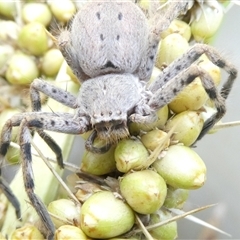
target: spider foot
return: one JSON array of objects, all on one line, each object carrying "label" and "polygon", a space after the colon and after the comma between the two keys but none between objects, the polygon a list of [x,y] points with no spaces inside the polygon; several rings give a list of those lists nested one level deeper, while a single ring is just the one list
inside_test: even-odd
[{"label": "spider foot", "polygon": [[11,190],[7,182],[0,176],[0,188],[8,200],[13,206],[15,208],[15,212],[18,219],[21,221],[21,213],[20,204],[18,200]]},{"label": "spider foot", "polygon": [[101,154],[105,153],[111,148],[111,144],[107,144],[101,147],[96,147],[93,145],[94,143],[95,138],[96,140],[97,134],[96,130],[93,130],[93,131],[88,138],[85,143],[85,148],[89,151],[93,153]]}]

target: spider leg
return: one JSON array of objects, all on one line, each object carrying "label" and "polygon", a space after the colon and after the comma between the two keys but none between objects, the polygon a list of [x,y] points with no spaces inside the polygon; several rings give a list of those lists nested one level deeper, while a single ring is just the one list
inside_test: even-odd
[{"label": "spider leg", "polygon": [[73,117],[69,119],[69,117],[65,117],[61,116],[61,117],[57,116],[57,118],[53,113],[51,118],[47,117],[43,114],[39,113],[40,114],[33,114],[32,116],[28,116],[22,120],[20,127],[20,132],[19,143],[21,147],[21,154],[23,161],[23,172],[25,188],[29,198],[33,206],[36,210],[39,216],[49,233],[48,239],[52,239],[54,232],[54,227],[52,223],[51,219],[44,205],[37,196],[34,192],[34,188],[33,175],[31,164],[32,160],[31,151],[31,147],[30,143],[31,139],[30,128],[40,128],[53,131],[68,133],[73,134],[77,134],[85,132],[86,128],[78,122],[71,120]]},{"label": "spider leg", "polygon": [[210,61],[219,67],[224,69],[229,75],[229,76],[226,82],[223,86],[221,91],[221,95],[226,99],[230,93],[233,83],[237,76],[237,69],[230,62],[223,58],[216,49],[208,45],[198,43],[194,45],[184,54],[173,62],[166,68],[162,72],[152,83],[148,88],[151,92],[155,92],[168,82],[169,80],[173,78],[183,70],[187,68],[197,60],[202,54],[206,54]]},{"label": "spider leg", "polygon": [[[10,119],[6,122],[2,129],[0,149],[0,155],[1,165],[4,158],[10,145],[11,138],[12,128],[20,125],[20,140],[21,154],[23,158],[23,163],[24,172],[28,172],[29,168],[28,163],[24,163],[27,161],[31,163],[31,153],[30,149],[31,130],[32,128],[37,129],[41,129],[72,134],[77,134],[82,133],[88,130],[88,128],[85,123],[78,119],[73,120],[75,115],[68,113],[57,113],[33,112],[31,113],[27,113],[17,114]],[[17,216],[18,218],[20,214],[20,210],[18,201],[7,184],[3,184],[6,182],[0,177],[0,186],[3,191],[6,195],[9,200],[16,209]],[[30,176],[32,180],[28,183],[25,182],[27,192],[31,201],[33,205],[37,211],[43,205],[38,198],[34,198],[34,194],[28,190],[28,184],[34,187],[33,182],[33,175],[31,172]],[[39,214],[43,222],[47,221],[44,219],[46,210],[42,210]],[[45,138],[45,133],[41,130],[38,132]],[[59,147],[58,145],[54,146],[48,144],[51,149]],[[29,181],[29,176],[25,177],[24,181]],[[51,227],[49,223],[49,230]],[[41,217],[42,213],[44,216]],[[49,137],[47,134],[47,138]]]},{"label": "spider leg", "polygon": [[89,151],[93,153],[101,154],[105,153],[111,148],[111,144],[107,144],[101,147],[94,147],[94,143],[93,145],[95,138],[96,140],[97,135],[97,131],[95,130],[93,130],[93,131],[88,138],[85,143],[85,148]]},{"label": "spider leg", "polygon": [[[215,87],[213,82],[208,73],[196,65],[191,65],[187,69],[183,70],[184,68],[179,69],[177,73],[175,72],[176,75],[171,78],[166,79],[169,81],[164,81],[165,84],[162,84],[161,78],[164,76],[162,72],[156,79],[149,87],[149,88],[153,93],[146,105],[148,111],[144,111],[144,109],[139,111],[137,105],[136,109],[137,111],[129,117],[131,122],[136,122],[146,124],[155,120],[156,120],[156,115],[155,111],[161,108],[169,103],[174,99],[176,95],[184,89],[184,87],[191,83],[196,77],[200,77],[202,81],[204,87],[207,93],[209,94],[212,88]],[[168,75],[172,74],[171,69],[172,65],[175,67],[174,63],[168,67],[170,71],[166,71]],[[155,85],[161,86],[157,90]]]},{"label": "spider leg", "polygon": [[211,77],[210,76],[206,71],[194,63],[193,65],[191,65],[186,69],[177,74],[176,76],[171,79],[168,80],[162,87],[157,90],[151,98],[148,103],[151,108],[156,110],[161,108],[165,105],[171,102],[176,96],[179,93],[197,77],[201,78],[202,84],[203,86],[210,99],[214,101],[220,102],[224,101],[224,99],[218,92]]},{"label": "spider leg", "polygon": [[19,143],[21,147],[22,167],[24,182],[25,189],[30,201],[32,205],[35,209],[48,233],[47,239],[53,239],[55,228],[44,204],[34,192],[34,184],[32,166],[32,162],[31,147],[30,143],[31,139],[31,132],[29,128],[28,127],[28,121],[25,119],[23,119],[20,126],[20,130]]},{"label": "spider leg", "polygon": [[58,144],[56,143],[54,139],[45,132],[42,130],[38,129],[36,130],[40,137],[44,140],[54,153],[55,153],[57,162],[59,167],[63,169],[64,167],[63,160],[62,151]]},{"label": "spider leg", "polygon": [[10,145],[11,140],[12,128],[12,127],[19,126],[23,117],[21,117],[25,115],[26,114],[17,114],[14,116],[6,122],[2,128],[0,146],[0,153],[1,165],[2,166],[3,159],[7,152]]},{"label": "spider leg", "polygon": [[[223,109],[224,101],[228,96],[232,88],[234,81],[237,76],[237,70],[233,64],[226,60],[219,54],[217,50],[212,47],[208,45],[202,44],[196,44],[191,48],[181,57],[177,59],[166,68],[156,79],[149,87],[149,90],[153,92],[155,96],[160,93],[163,94],[160,89],[164,89],[170,84],[167,82],[171,82],[174,87],[172,87],[172,91],[179,87],[175,87],[176,81],[175,84],[172,80],[176,76],[180,74],[183,69],[190,68],[191,64],[195,62],[202,54],[206,54],[209,59],[217,66],[224,69],[229,75],[226,81],[223,85],[221,89],[220,94],[217,94],[217,97],[214,101],[214,97],[211,97],[207,90],[208,89],[204,86],[209,96],[215,103],[217,109],[217,113],[215,114],[205,122],[202,131],[197,139],[199,140],[210,130],[217,121],[221,119],[225,112],[225,106]],[[204,85],[203,79],[206,77],[201,78],[203,85]],[[168,99],[167,103],[171,102]],[[205,79],[210,79],[209,77]]]},{"label": "spider leg", "polygon": [[173,78],[168,80],[165,85],[164,85],[154,93],[153,97],[149,101],[148,103],[151,108],[156,110],[171,102],[180,91],[186,86],[192,82],[196,77],[200,78],[203,86],[210,99],[214,102],[217,112],[205,122],[202,130],[198,139],[202,138],[213,126],[217,122],[222,118],[226,111],[225,102],[225,96],[218,92],[217,88],[216,88],[212,79],[208,73],[197,65],[191,65],[186,69],[179,73]]},{"label": "spider leg", "polygon": [[10,125],[8,120],[2,129],[0,145],[0,188],[3,192],[9,201],[13,206],[15,209],[16,214],[17,218],[21,219],[21,213],[20,204],[18,200],[11,190],[9,186],[6,181],[1,177],[2,173],[1,171],[2,165],[4,161],[4,156],[5,156],[10,145],[12,129],[13,126],[17,126],[20,124],[21,120],[22,119],[16,119],[15,123]]},{"label": "spider leg", "polygon": [[[51,125],[55,126],[55,121],[59,121],[57,125],[61,125],[65,128],[63,129],[59,128],[58,132],[63,132],[65,129],[66,133],[76,134],[80,130],[78,129],[77,128],[76,132],[66,132],[72,127],[67,127],[67,124],[69,124],[73,123],[73,126],[78,124],[76,123],[78,122],[73,121],[74,115],[69,113],[60,113],[40,112],[32,112],[28,113],[23,113],[17,114],[15,115],[6,122],[2,129],[1,137],[0,152],[0,156],[5,156],[10,145],[11,139],[12,127],[20,126],[22,120],[26,117],[32,118],[32,119],[36,118],[35,120],[37,125],[35,127],[36,130],[43,139],[53,151],[55,153],[58,160],[58,164],[61,166],[64,163],[60,162],[59,162],[62,158],[61,154],[61,150],[55,141],[47,134],[41,129],[41,126],[45,127],[46,130],[51,130]],[[82,123],[83,128],[85,129],[87,128],[84,123],[83,125]],[[46,121],[45,125],[41,123],[42,121]],[[49,125],[48,128],[46,125]]]},{"label": "spider leg", "polygon": [[[32,136],[31,135],[31,129],[41,129],[65,133],[72,134],[78,134],[86,132],[88,128],[84,122],[79,119],[74,119],[74,115],[69,113],[53,113],[34,112],[30,113],[20,114],[14,116],[5,123],[7,124],[4,125],[1,137],[0,154],[2,158],[4,157],[10,144],[11,137],[12,127],[20,125],[19,144],[23,167],[22,166],[25,189],[32,205],[35,209],[37,213],[42,221],[48,232],[48,239],[53,239],[54,231],[55,231],[54,226],[48,213],[46,208],[42,202],[34,192],[34,183],[33,178],[32,163],[31,146],[30,144]],[[6,193],[7,197],[9,196],[11,202],[15,208],[18,215],[20,214],[19,206],[18,202],[7,185],[5,183],[4,185],[0,184]],[[0,183],[4,183],[4,180],[0,182]]]},{"label": "spider leg", "polygon": [[192,2],[193,1],[177,1],[171,0],[166,3],[166,10],[165,8],[161,9],[158,9],[155,13],[153,17],[151,17],[149,21],[150,25],[149,33],[148,46],[140,65],[137,73],[140,79],[143,80],[149,80],[153,69],[157,53],[159,41],[160,41],[160,33],[167,29],[173,20],[177,18],[180,14],[185,13],[189,8]]},{"label": "spider leg", "polygon": [[18,200],[11,190],[7,182],[1,177],[1,172],[0,175],[0,188],[4,194],[7,198],[10,203],[12,204],[15,209],[15,212],[18,219],[21,220],[21,213],[20,204]]},{"label": "spider leg", "polygon": [[[77,107],[76,102],[76,97],[60,88],[58,88],[50,84],[45,81],[39,79],[35,79],[32,83],[30,89],[30,95],[32,107],[32,110],[36,112],[40,112],[41,110],[41,104],[40,93],[38,92],[41,92],[61,103],[69,107],[74,109]],[[48,145],[52,150],[55,153],[58,164],[62,169],[63,167],[63,162],[62,153],[61,149],[57,144],[48,134],[43,131],[39,129],[36,130],[40,136]]]},{"label": "spider leg", "polygon": [[37,112],[41,111],[41,101],[39,92],[43,93],[49,97],[63,104],[64,105],[69,107],[75,109],[77,108],[76,97],[70,93],[66,91],[51,84],[43,80],[37,79],[35,79],[32,83],[30,87],[30,96],[31,100],[32,108],[33,111]]},{"label": "spider leg", "polygon": [[63,30],[58,38],[58,46],[64,57],[66,61],[71,68],[73,72],[78,79],[80,81],[84,80],[89,79],[89,76],[86,75],[78,63],[77,55],[74,48],[72,47],[71,42],[70,32],[66,30]]},{"label": "spider leg", "polygon": [[192,1],[190,0],[180,0],[182,1],[169,0],[168,2],[161,7],[155,11],[154,16],[150,18],[150,23],[152,39],[157,42],[159,41],[161,33],[168,28],[172,21],[178,17],[182,14],[185,14],[192,6]]}]

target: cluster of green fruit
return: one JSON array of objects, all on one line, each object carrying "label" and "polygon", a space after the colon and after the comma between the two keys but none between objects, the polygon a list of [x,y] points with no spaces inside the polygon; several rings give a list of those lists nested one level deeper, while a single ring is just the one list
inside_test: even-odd
[{"label": "cluster of green fruit", "polygon": [[[120,141],[107,152],[103,154],[97,154],[85,150],[81,163],[81,171],[92,177],[88,181],[80,175],[75,194],[82,204],[81,208],[71,200],[63,199],[56,200],[48,205],[48,210],[56,227],[55,239],[175,239],[177,235],[177,223],[173,222],[152,228],[149,226],[171,218],[173,214],[167,209],[176,208],[181,209],[188,197],[189,190],[196,189],[202,186],[206,179],[206,167],[203,161],[190,147],[197,139],[202,129],[205,118],[215,110],[208,100],[208,96],[201,84],[201,80],[197,78],[194,82],[184,89],[169,105],[164,107],[157,112],[158,120],[150,125],[131,123],[129,129],[131,137]],[[18,8],[17,3],[0,1],[0,15],[6,19],[0,21],[0,71],[1,81],[6,81],[12,85],[28,85],[37,77],[55,78],[64,60],[59,50],[54,47],[54,41],[45,30],[54,19],[63,24],[69,21],[76,11],[76,6],[70,1],[51,1],[47,4],[43,3],[26,2]],[[201,8],[194,6],[191,11],[191,26],[182,20],[174,20],[167,31],[163,32],[156,64],[150,81],[154,81],[154,77],[165,67],[189,49],[189,43],[193,38],[198,41],[207,40],[214,36],[223,16],[223,11],[215,11],[207,5],[203,4]],[[12,239],[22,239],[22,235],[27,239],[45,239],[36,227],[30,225],[17,229],[12,235]],[[202,56],[198,64],[210,74],[217,86],[221,82],[220,69],[211,62],[206,56]],[[4,107],[0,116],[0,129],[6,120],[17,111]],[[142,222],[147,230],[137,231]],[[97,139],[96,146],[100,146],[104,143]],[[144,1],[140,1],[140,6],[145,7]],[[14,16],[22,16],[13,22]],[[208,32],[205,27],[207,23],[209,30]],[[201,15],[200,11],[205,11]]]},{"label": "cluster of green fruit", "polygon": [[[55,22],[61,26],[65,26],[75,14],[77,10],[77,6],[70,0],[62,1],[51,1],[47,4],[36,1],[0,1],[0,96],[0,131],[5,122],[13,115],[29,108],[30,104],[28,94],[30,85],[33,80],[39,77],[52,82],[54,85],[54,80],[57,75],[64,60],[63,56],[54,43],[54,38],[49,32]],[[6,157],[10,163],[19,163],[19,158],[18,150],[11,148]],[[12,140],[16,142],[17,129],[13,129]],[[46,96],[42,96],[42,101],[46,103]],[[67,74],[73,75],[69,67]]]},{"label": "cluster of green fruit", "polygon": [[[52,1],[48,4],[44,3],[27,2],[23,4],[22,2],[18,3],[14,2],[0,1],[0,14],[8,20],[0,19],[0,37],[1,45],[0,51],[1,55],[0,64],[0,68],[1,76],[5,78],[10,84],[24,85],[29,84],[36,78],[40,76],[53,77],[58,73],[60,66],[63,61],[63,57],[58,49],[54,48],[54,43],[46,30],[54,18],[61,24],[67,23],[73,16],[76,12],[76,6],[70,1],[64,1],[60,3],[57,1]],[[17,9],[18,5],[21,5],[21,10]]]}]

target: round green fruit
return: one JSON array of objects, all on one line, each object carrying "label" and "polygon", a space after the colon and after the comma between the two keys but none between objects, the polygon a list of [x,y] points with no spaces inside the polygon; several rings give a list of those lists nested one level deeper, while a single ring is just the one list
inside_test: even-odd
[{"label": "round green fruit", "polygon": [[175,127],[174,132],[173,140],[175,140],[182,143],[186,146],[191,146],[197,139],[203,127],[204,122],[203,118],[199,112],[193,111],[184,111],[176,115],[168,121],[165,128],[168,132],[171,128]]},{"label": "round green fruit", "polygon": [[21,30],[19,34],[18,41],[19,46],[30,53],[36,56],[40,56],[44,54],[47,50],[48,48],[48,38],[46,30],[44,25],[38,22],[33,22],[26,24]]},{"label": "round green fruit", "polygon": [[51,216],[51,218],[56,228],[58,228],[62,226],[63,225],[69,224],[69,222],[72,223],[79,225],[80,225],[80,207],[73,202],[73,201],[66,199],[59,199],[52,202],[48,205],[48,211],[54,215],[58,217],[58,218],[53,217],[55,216]]},{"label": "round green fruit", "polygon": [[[172,240],[176,239],[178,234],[177,231],[177,225],[176,221],[174,221],[159,227],[152,229],[154,230],[149,230],[149,232],[154,239],[163,239]],[[173,216],[168,211],[160,210],[156,212],[158,213],[152,214],[150,216],[150,221],[149,225],[156,224],[160,222],[171,218]]]},{"label": "round green fruit", "polygon": [[[101,154],[95,153],[85,150],[82,158],[81,165],[81,170],[88,173],[96,175],[102,175],[113,172],[115,169],[116,171],[116,165],[114,155],[115,146],[113,146],[105,153]],[[96,139],[94,144],[98,147],[102,146],[103,141]]]},{"label": "round green fruit", "polygon": [[28,55],[21,53],[15,53],[9,61],[8,69],[7,70],[5,76],[8,81],[13,84],[19,85],[23,85],[30,84],[33,80],[39,76],[39,71],[37,66],[33,58]]},{"label": "round green fruit", "polygon": [[71,240],[75,239],[84,240],[89,240],[89,239],[84,233],[81,229],[75,226],[69,225],[63,225],[57,229],[55,233],[54,240]]},{"label": "round green fruit", "polygon": [[147,150],[142,143],[142,142],[137,139],[122,139],[118,144],[115,150],[114,157],[115,155],[116,166],[119,171],[125,173],[131,170],[136,170],[141,169],[146,162],[149,154]]},{"label": "round green fruit", "polygon": [[134,224],[134,220],[135,218],[134,213],[130,207],[121,200],[116,197],[112,192],[105,191],[101,191],[94,194],[90,197],[83,203],[80,216],[81,220],[81,228],[86,235],[93,238],[102,239],[115,237],[119,235],[123,234],[130,230]]},{"label": "round green fruit", "polygon": [[161,159],[156,160],[153,165],[157,172],[163,177],[167,184],[175,188],[192,189],[196,189],[201,187],[205,183],[206,177],[206,167],[204,163],[197,153],[190,148],[185,146],[178,145],[170,146],[165,156]]},{"label": "round green fruit", "polygon": [[163,204],[166,198],[167,190],[166,184],[163,178],[157,173],[151,170],[142,170],[144,171],[133,172],[126,175],[120,180],[120,190],[122,195],[126,200],[133,210],[139,213],[144,214],[148,214],[153,213],[160,208]]}]

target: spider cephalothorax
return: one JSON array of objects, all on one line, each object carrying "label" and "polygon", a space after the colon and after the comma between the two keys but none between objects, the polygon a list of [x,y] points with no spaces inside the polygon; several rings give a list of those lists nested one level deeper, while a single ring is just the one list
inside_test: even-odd
[{"label": "spider cephalothorax", "polygon": [[81,87],[77,101],[78,105],[80,106],[78,110],[78,115],[83,117],[86,116],[92,128],[96,130],[100,139],[103,139],[111,143],[127,136],[128,135],[127,122],[129,113],[133,112],[135,107],[141,99],[141,95],[143,91],[141,84],[138,80],[138,78],[130,74],[108,74],[85,81]]}]

